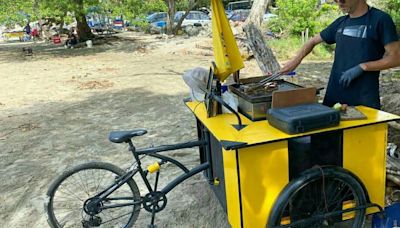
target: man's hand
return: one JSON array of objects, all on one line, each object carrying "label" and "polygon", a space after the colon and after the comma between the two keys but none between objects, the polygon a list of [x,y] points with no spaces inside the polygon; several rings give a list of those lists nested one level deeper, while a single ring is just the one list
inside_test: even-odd
[{"label": "man's hand", "polygon": [[283,67],[281,68],[279,72],[284,75],[289,73],[295,70],[297,67],[301,62],[302,61],[296,58],[295,58],[293,59],[292,59],[285,63]]},{"label": "man's hand", "polygon": [[299,64],[300,64],[304,57],[305,57],[312,51],[315,46],[323,41],[319,33],[305,43],[296,56],[287,62],[286,63],[279,72],[282,74],[287,74],[295,70]]},{"label": "man's hand", "polygon": [[339,80],[339,84],[340,84],[344,87],[349,87],[352,81],[361,75],[364,71],[361,67],[362,66],[358,65],[352,68],[351,68],[343,73]]}]

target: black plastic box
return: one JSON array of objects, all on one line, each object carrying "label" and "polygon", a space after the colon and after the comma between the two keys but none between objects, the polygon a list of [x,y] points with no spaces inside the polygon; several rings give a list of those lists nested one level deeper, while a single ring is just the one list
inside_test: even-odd
[{"label": "black plastic box", "polygon": [[292,134],[303,133],[305,132],[323,128],[337,126],[340,121],[340,112],[332,108],[316,103],[306,104],[283,108],[272,108],[267,111],[267,119],[270,125],[285,132],[285,133]]}]

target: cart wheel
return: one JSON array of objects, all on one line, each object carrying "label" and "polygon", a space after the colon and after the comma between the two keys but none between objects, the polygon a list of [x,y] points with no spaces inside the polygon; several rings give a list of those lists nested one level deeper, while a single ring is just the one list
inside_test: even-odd
[{"label": "cart wheel", "polygon": [[359,228],[363,225],[365,218],[365,209],[357,210],[353,212],[343,213],[339,212],[345,209],[367,205],[366,193],[360,180],[352,173],[340,167],[317,167],[306,171],[298,178],[292,181],[286,186],[277,199],[271,211],[267,224],[267,228],[276,227],[286,227],[297,228],[302,227],[306,228],[317,227],[346,227]]}]

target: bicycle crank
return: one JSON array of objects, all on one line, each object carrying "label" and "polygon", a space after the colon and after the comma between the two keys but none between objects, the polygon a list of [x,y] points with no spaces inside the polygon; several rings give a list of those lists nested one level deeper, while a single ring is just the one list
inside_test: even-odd
[{"label": "bicycle crank", "polygon": [[146,211],[156,213],[161,211],[166,207],[167,203],[167,199],[165,194],[159,191],[155,192],[153,192],[146,194],[143,198],[143,206]]}]

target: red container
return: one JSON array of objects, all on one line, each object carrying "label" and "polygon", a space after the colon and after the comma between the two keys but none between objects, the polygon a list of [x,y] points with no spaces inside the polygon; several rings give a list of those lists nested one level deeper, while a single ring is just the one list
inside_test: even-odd
[{"label": "red container", "polygon": [[61,43],[61,39],[60,36],[53,36],[52,40],[54,44],[60,44]]}]

